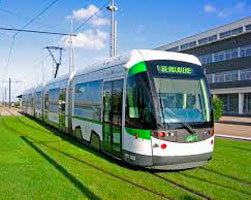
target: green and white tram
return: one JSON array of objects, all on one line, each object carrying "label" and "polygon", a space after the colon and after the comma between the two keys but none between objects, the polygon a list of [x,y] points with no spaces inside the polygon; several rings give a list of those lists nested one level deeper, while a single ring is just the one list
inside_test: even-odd
[{"label": "green and white tram", "polygon": [[133,50],[129,54],[111,59],[99,64],[90,66],[74,73],[54,80],[45,84],[43,91],[43,120],[47,123],[74,136],[94,148],[134,165],[150,168],[161,169],[185,169],[202,165],[211,160],[214,144],[213,114],[211,97],[203,70],[198,59],[191,55],[151,50]]}]

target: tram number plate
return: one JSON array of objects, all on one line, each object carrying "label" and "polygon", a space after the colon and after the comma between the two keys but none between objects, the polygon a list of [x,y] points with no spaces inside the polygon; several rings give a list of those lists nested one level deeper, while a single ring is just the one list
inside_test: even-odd
[{"label": "tram number plate", "polygon": [[197,135],[187,135],[189,136],[185,136],[185,142],[192,142],[199,141],[199,136]]}]

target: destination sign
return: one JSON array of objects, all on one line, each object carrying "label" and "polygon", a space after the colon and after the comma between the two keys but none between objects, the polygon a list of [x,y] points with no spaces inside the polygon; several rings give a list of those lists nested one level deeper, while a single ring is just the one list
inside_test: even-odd
[{"label": "destination sign", "polygon": [[190,67],[186,67],[174,66],[158,65],[157,66],[158,73],[165,73],[180,74],[192,74],[192,68]]}]

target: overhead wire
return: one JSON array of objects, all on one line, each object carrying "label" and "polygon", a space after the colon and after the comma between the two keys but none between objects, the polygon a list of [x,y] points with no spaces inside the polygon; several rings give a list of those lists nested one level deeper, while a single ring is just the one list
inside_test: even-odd
[{"label": "overhead wire", "polygon": [[[99,7],[97,11],[90,16],[84,21],[76,28],[75,27],[74,31],[71,31],[71,34],[70,34],[67,36],[63,38],[62,38],[61,42],[64,43],[65,43],[66,40],[73,35],[72,33],[73,32],[75,33],[74,36],[77,36],[77,33],[76,32],[78,31],[85,25],[93,18],[98,15],[101,11],[102,10],[107,7],[110,2],[110,0],[106,2],[106,3]],[[71,39],[73,38],[70,38],[70,41],[67,41],[71,44],[72,44],[72,40]],[[72,56],[71,54],[72,58],[74,55],[72,50]],[[69,61],[70,64],[70,62],[72,63],[74,62]],[[70,49],[69,51],[71,51]]]},{"label": "overhead wire", "polygon": [[[55,0],[45,8],[34,17],[20,29],[16,29],[0,28],[0,30],[5,30],[14,31],[18,31],[13,35],[10,48],[6,67],[5,71],[5,75],[3,81],[5,80],[10,61],[11,56],[13,49],[14,44],[16,36],[21,32],[28,32],[35,33],[48,34],[59,35],[63,35],[67,37],[62,41],[64,41],[71,36],[76,36],[76,34],[59,33],[53,32],[42,31],[30,30],[25,30],[26,26],[27,27],[35,21],[43,14],[55,4],[60,0]],[[100,12],[102,10],[111,2],[109,1],[107,1],[107,2],[100,7],[99,7],[97,11],[83,22],[73,31],[76,32],[79,30],[90,21],[93,17],[97,16]],[[5,11],[10,13],[10,11],[5,10]],[[42,60],[40,63],[43,62]],[[15,15],[17,15],[16,12]],[[14,14],[13,12],[12,14]]]},{"label": "overhead wire", "polygon": [[[20,29],[24,29],[34,22],[36,20],[43,14],[48,10],[55,4],[60,0],[55,0],[45,8],[34,17],[25,25]],[[17,32],[14,36],[15,36],[21,32]]]},{"label": "overhead wire", "polygon": [[76,36],[76,34],[64,33],[55,32],[43,31],[32,30],[22,29],[10,28],[6,28],[0,27],[0,30],[9,31],[15,31],[24,32],[33,33],[46,34],[53,35],[57,35],[68,36],[66,35]]},{"label": "overhead wire", "polygon": [[[74,28],[74,32],[77,32],[79,30],[90,21],[93,17],[97,16],[100,12],[102,10],[111,2],[109,1],[107,1],[107,2],[100,7],[99,7],[97,11],[83,22],[75,29]],[[65,42],[70,36],[69,34],[68,36],[64,38],[63,42]]]},{"label": "overhead wire", "polygon": [[[8,57],[5,69],[4,71],[3,82],[5,81],[8,71],[10,61],[12,52],[13,50],[15,40],[16,36],[21,32],[20,30],[14,34],[12,38],[10,47],[8,55]],[[36,20],[48,10],[55,4],[60,0],[55,0],[51,3],[36,15],[27,23],[21,28],[21,30],[24,29],[34,22]]]},{"label": "overhead wire", "polygon": [[[6,9],[0,8],[0,12],[3,13],[5,13],[12,16],[17,17],[20,19],[21,18],[22,18],[27,21],[28,21],[32,20],[28,17],[15,11],[10,10]],[[50,28],[54,28],[53,26],[46,24],[40,21],[36,21],[36,23],[44,27],[52,29]]]},{"label": "overhead wire", "polygon": [[94,17],[100,13],[100,11],[104,9],[110,2],[111,1],[108,1],[103,5],[92,15],[88,18],[75,29],[74,32],[78,31],[80,29],[85,25]]}]

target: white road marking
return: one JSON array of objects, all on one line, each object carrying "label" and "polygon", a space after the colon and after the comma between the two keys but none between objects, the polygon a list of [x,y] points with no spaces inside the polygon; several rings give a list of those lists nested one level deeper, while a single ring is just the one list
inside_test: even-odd
[{"label": "white road marking", "polygon": [[215,134],[216,137],[222,137],[236,139],[242,140],[246,140],[251,141],[251,138],[247,137],[235,136],[227,135]]}]

